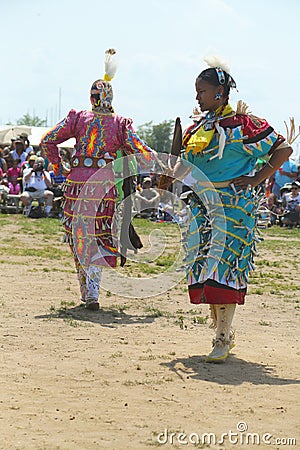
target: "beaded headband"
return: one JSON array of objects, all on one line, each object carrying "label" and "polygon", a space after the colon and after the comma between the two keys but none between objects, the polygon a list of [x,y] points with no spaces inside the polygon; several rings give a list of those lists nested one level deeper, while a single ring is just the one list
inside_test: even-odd
[{"label": "beaded headband", "polygon": [[224,83],[225,85],[225,76],[224,72],[221,67],[215,67],[215,70],[217,74],[219,82],[219,84],[223,85]]},{"label": "beaded headband", "polygon": [[[224,71],[223,70],[221,67],[215,67],[215,70],[218,77],[218,80],[220,85],[224,85],[226,80]],[[236,88],[236,83],[232,77],[232,76],[228,74],[228,84],[227,82],[228,87],[232,88]]]}]

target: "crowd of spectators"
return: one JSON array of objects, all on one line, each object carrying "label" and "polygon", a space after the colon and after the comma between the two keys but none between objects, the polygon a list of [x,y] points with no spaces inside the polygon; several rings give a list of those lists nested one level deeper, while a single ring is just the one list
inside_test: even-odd
[{"label": "crowd of spectators", "polygon": [[265,219],[268,226],[277,225],[290,228],[296,227],[300,228],[300,219],[299,215],[300,209],[300,166],[297,166],[294,160],[290,158],[275,173],[272,178],[266,181],[263,187],[265,191],[266,200],[262,207],[261,216]]},{"label": "crowd of spectators", "polygon": [[[26,135],[22,135],[11,140],[11,144],[6,147],[0,147],[0,205],[6,207],[12,205],[23,210],[25,215],[32,217],[61,217],[62,212],[63,192],[62,187],[67,172],[71,166],[71,156],[67,150],[61,150],[62,163],[58,174],[54,175],[51,164],[39,154],[39,149],[32,147]],[[134,201],[133,205],[135,217],[148,218],[153,221],[162,222],[176,222],[182,224],[187,220],[187,210],[188,196],[184,193],[189,190],[192,183],[187,177],[186,182],[175,181],[169,191],[162,192],[158,188],[159,178],[154,167],[152,172],[135,177]],[[266,198],[259,212],[260,221],[268,226],[277,225],[285,227],[300,227],[300,169],[293,159],[288,159],[274,175],[261,186],[265,193]]]},{"label": "crowd of spectators", "polygon": [[[271,178],[267,180],[259,188],[264,191],[265,198],[259,210],[259,225],[269,227],[275,225],[291,228],[300,226],[300,167],[293,160],[289,158]],[[136,217],[146,217],[151,220],[162,221],[184,222],[187,218],[186,208],[184,204],[181,211],[174,207],[180,198],[186,203],[188,203],[188,196],[184,193],[193,188],[193,181],[190,175],[187,175],[186,179],[181,182],[177,180],[172,186],[170,190],[163,193],[157,189],[158,185],[158,175],[149,173],[138,181],[135,194],[134,201]]]},{"label": "crowd of spectators", "polygon": [[52,217],[61,216],[61,206],[63,198],[62,185],[65,179],[64,171],[70,169],[70,156],[68,151],[61,150],[62,162],[59,175],[55,177],[51,165],[48,160],[43,158],[40,154],[39,149],[31,146],[27,135],[22,135],[12,139],[10,145],[5,147],[0,147],[0,203],[1,211],[7,212],[11,211],[18,212],[23,211],[26,216],[31,217]]}]

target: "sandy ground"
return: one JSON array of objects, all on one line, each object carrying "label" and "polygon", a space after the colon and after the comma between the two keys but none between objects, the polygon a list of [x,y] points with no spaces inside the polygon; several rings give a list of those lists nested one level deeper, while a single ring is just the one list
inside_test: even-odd
[{"label": "sandy ground", "polygon": [[[300,449],[299,422],[299,324],[299,290],[289,291],[289,284],[299,284],[299,267],[295,253],[289,255],[294,263],[277,270],[283,274],[287,287],[281,294],[266,292],[254,293],[248,296],[246,305],[238,308],[234,323],[237,333],[237,346],[225,364],[213,365],[204,362],[205,355],[210,351],[213,334],[208,323],[200,323],[208,314],[207,306],[196,307],[189,304],[185,283],[158,297],[140,300],[121,298],[103,291],[101,298],[102,309],[98,312],[89,312],[79,306],[77,280],[67,247],[60,244],[66,252],[59,262],[31,255],[23,256],[1,252],[0,332],[1,336],[0,448],[4,450],[75,450],[172,448],[255,449]],[[270,262],[268,270],[272,271],[273,255],[265,248],[261,257]],[[34,238],[19,233],[18,240],[33,244]],[[285,251],[276,259],[288,257]],[[42,246],[43,242],[37,240],[34,245]]]}]

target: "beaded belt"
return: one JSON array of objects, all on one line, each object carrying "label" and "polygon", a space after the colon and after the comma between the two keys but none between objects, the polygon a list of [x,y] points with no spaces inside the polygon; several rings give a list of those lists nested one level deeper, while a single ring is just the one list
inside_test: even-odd
[{"label": "beaded belt", "polygon": [[77,156],[72,159],[72,160],[71,164],[73,168],[80,167],[92,168],[96,168],[98,169],[106,166],[107,164],[106,160],[103,158],[99,158],[83,156]]},{"label": "beaded belt", "polygon": [[198,185],[202,187],[212,187],[219,188],[228,187],[232,184],[232,180],[227,180],[229,181],[219,182],[207,182],[203,181],[198,182]]}]

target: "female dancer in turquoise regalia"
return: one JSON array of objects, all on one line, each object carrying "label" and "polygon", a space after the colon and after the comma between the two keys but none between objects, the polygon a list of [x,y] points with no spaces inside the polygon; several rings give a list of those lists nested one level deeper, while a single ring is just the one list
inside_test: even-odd
[{"label": "female dancer in turquoise regalia", "polygon": [[[261,197],[255,188],[278,169],[292,152],[291,147],[267,122],[248,113],[246,105],[240,101],[235,112],[228,102],[230,88],[235,87],[235,83],[228,70],[218,62],[211,62],[209,68],[200,73],[196,80],[196,98],[203,113],[183,135],[183,156],[171,175],[179,179],[189,166],[192,176],[197,180],[191,202],[192,218],[187,243],[187,273],[190,301],[195,304],[206,303],[210,304],[211,314],[216,331],[216,336],[213,342],[213,350],[207,358],[208,362],[224,361],[235,344],[231,327],[236,305],[244,303],[249,272],[254,269],[253,258],[257,251],[256,243],[260,238],[256,233],[256,213]],[[258,172],[253,175],[257,160],[262,157],[266,159],[266,163]]]}]

